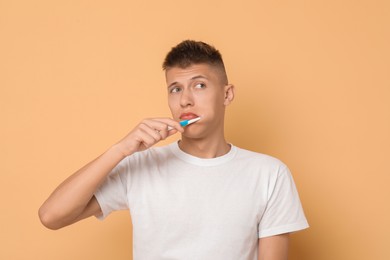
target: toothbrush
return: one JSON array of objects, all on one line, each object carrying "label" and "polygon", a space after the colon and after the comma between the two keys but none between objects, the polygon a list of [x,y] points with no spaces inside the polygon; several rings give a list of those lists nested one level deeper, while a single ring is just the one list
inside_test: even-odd
[{"label": "toothbrush", "polygon": [[[180,125],[183,127],[184,127],[195,122],[196,122],[202,118],[200,117],[195,118],[186,120],[184,120],[180,121]],[[168,126],[168,131],[173,130],[171,129],[175,129],[171,126]]]}]

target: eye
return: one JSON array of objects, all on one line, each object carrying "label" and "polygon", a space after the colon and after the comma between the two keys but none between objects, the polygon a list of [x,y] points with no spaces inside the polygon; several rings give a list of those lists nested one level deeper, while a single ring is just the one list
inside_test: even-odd
[{"label": "eye", "polygon": [[177,87],[173,87],[168,91],[171,93],[176,93],[181,91],[181,88]]},{"label": "eye", "polygon": [[195,88],[201,89],[206,87],[207,86],[203,83],[197,83],[195,86]]}]

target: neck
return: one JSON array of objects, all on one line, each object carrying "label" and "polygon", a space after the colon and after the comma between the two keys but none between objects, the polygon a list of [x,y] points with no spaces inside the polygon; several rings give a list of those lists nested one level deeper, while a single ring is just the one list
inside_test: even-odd
[{"label": "neck", "polygon": [[182,140],[178,143],[181,150],[187,153],[200,158],[215,158],[223,155],[229,152],[231,147],[226,141],[223,135],[219,137],[211,137],[202,139],[198,139],[188,138],[182,135]]}]

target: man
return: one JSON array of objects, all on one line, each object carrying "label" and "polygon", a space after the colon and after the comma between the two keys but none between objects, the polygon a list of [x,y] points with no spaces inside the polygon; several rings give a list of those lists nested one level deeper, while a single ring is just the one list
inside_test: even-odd
[{"label": "man", "polygon": [[[286,260],[288,253],[288,233],[308,227],[294,183],[287,167],[275,158],[241,149],[227,142],[224,135],[224,120],[225,108],[234,100],[234,86],[229,84],[221,55],[215,48],[202,42],[184,41],[172,49],[164,61],[169,105],[173,118],[157,118],[145,119],[125,137],[96,159],[82,168],[66,180],[52,193],[39,210],[40,219],[45,226],[52,229],[57,229],[94,215],[102,219],[114,210],[129,209],[132,217],[133,227],[133,252],[135,260],[164,259],[260,260]],[[160,141],[179,132],[182,140],[163,147],[151,147]],[[199,121],[183,128],[178,122],[198,117]]]}]

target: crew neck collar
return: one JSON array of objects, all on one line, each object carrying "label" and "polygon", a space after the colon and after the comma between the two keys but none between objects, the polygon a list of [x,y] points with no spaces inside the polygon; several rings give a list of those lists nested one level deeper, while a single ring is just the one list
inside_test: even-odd
[{"label": "crew neck collar", "polygon": [[187,153],[181,150],[178,144],[180,142],[178,141],[170,144],[170,149],[174,155],[183,161],[184,161],[191,164],[201,166],[215,166],[220,165],[226,163],[231,160],[232,160],[236,153],[237,148],[233,145],[229,144],[231,148],[230,149],[227,153],[221,156],[213,158],[200,158]]}]

